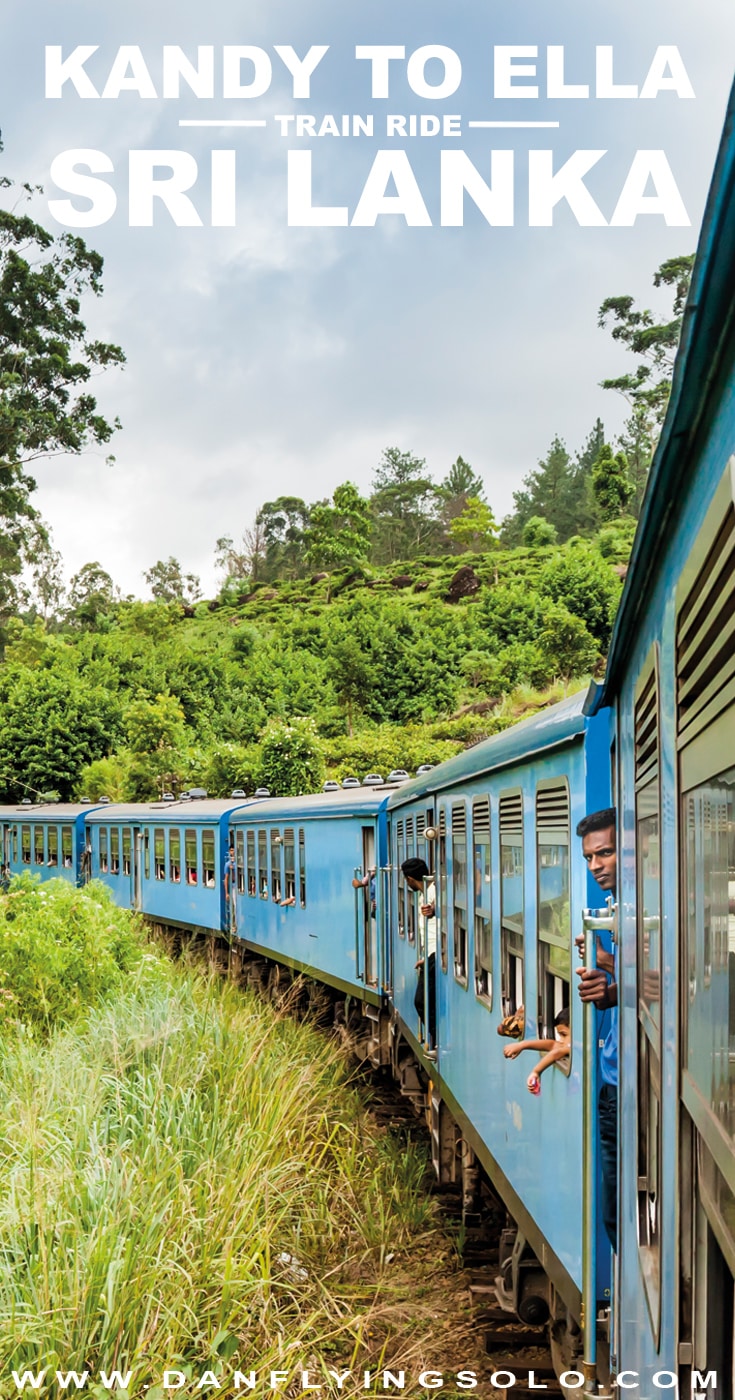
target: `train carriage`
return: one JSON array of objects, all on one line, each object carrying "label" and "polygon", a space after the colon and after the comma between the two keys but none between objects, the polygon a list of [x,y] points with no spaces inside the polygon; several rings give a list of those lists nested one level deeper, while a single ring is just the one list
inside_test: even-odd
[{"label": "train carriage", "polygon": [[[232,817],[229,828],[236,847],[237,877],[234,931],[250,950],[269,956],[298,972],[307,972],[331,986],[379,1007],[388,986],[387,934],[385,889],[379,868],[385,865],[386,802],[392,788],[382,785],[376,788],[362,787],[295,798],[265,799],[254,808],[238,810]],[[361,880],[378,866],[374,885],[353,887],[353,879]]]},{"label": "train carriage", "polygon": [[240,804],[234,800],[182,799],[149,804],[109,804],[88,813],[89,876],[105,884],[118,904],[138,910],[155,921],[169,926],[229,933],[231,913],[225,896],[224,879],[230,817]]},{"label": "train carriage", "polygon": [[[582,909],[604,901],[580,860],[574,859],[576,823],[588,812],[610,806],[610,731],[606,713],[590,719],[595,687],[589,696],[580,693],[447,762],[394,795],[388,803],[393,939],[393,1002],[402,1032],[432,1080],[431,1111],[435,1166],[440,1176],[452,1173],[458,1134],[476,1155],[522,1233],[529,1253],[542,1263],[564,1307],[579,1320],[581,1303],[582,1015],[572,978],[574,937],[582,928]],[[409,855],[422,855],[432,869],[436,892],[436,1043],[430,1047],[427,1022],[415,1010],[416,962],[424,958],[420,896],[411,893],[401,875],[400,864]],[[507,1016],[524,1017],[526,1038],[554,1038],[554,1018],[565,1006],[571,1011],[572,1055],[544,1077],[540,1099],[529,1096],[525,1080],[538,1054],[508,1061],[502,1052],[511,1043],[497,1032]],[[542,1298],[553,1304],[538,1263],[531,1306],[531,1269],[526,1269],[525,1313],[529,1321],[545,1314]],[[609,1304],[610,1254],[600,1236],[598,1297]]]},{"label": "train carriage", "polygon": [[616,714],[620,841],[620,1157],[618,1363],[640,1377],[641,1394],[655,1394],[655,1373],[672,1371],[685,1389],[692,1375],[717,1372],[717,1400],[733,1396],[735,1386],[735,507],[735,88],[708,202],[686,313],[669,408],[651,474],[624,595],[615,625],[603,700]]},{"label": "train carriage", "polygon": [[2,832],[2,859],[4,871],[9,875],[28,872],[43,878],[60,877],[76,884],[81,883],[88,874],[87,842],[85,820],[93,809],[89,803],[34,803],[28,802],[0,807],[0,828]]}]

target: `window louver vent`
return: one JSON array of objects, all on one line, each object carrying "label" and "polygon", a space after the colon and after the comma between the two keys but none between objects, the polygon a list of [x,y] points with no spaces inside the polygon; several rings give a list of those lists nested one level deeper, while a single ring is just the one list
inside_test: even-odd
[{"label": "window louver vent", "polygon": [[466,811],[463,805],[459,805],[452,808],[452,831],[456,834],[464,834],[466,831]]},{"label": "window louver vent", "polygon": [[404,828],[404,824],[402,819],[397,821],[396,826],[396,831],[397,839],[399,843],[403,841]]},{"label": "window louver vent", "polygon": [[735,692],[735,506],[730,502],[713,544],[696,578],[677,619],[677,729],[681,746],[715,718],[732,699]]},{"label": "window louver vent", "polygon": [[444,835],[446,832],[446,813],[443,807],[440,812],[439,819],[439,829],[440,835]]},{"label": "window louver vent", "polygon": [[409,847],[413,845],[413,834],[414,825],[412,816],[406,819],[406,836],[407,844]]},{"label": "window louver vent", "polygon": [[475,834],[489,833],[490,829],[490,817],[489,800],[485,799],[480,801],[475,802],[473,806],[473,827]]},{"label": "window louver vent", "polygon": [[565,785],[560,784],[556,787],[538,790],[536,801],[536,807],[537,829],[544,830],[569,831],[569,808],[568,793]]},{"label": "window louver vent", "polygon": [[416,819],[416,826],[417,838],[421,839],[423,837],[426,825],[426,820],[423,814],[419,814]]},{"label": "window louver vent", "polygon": [[501,835],[522,835],[523,822],[522,797],[520,793],[506,796],[501,798],[499,804],[500,831]]},{"label": "window louver vent", "polygon": [[651,673],[635,706],[635,778],[636,790],[657,779],[659,762],[658,737],[658,712],[656,675],[655,668]]}]

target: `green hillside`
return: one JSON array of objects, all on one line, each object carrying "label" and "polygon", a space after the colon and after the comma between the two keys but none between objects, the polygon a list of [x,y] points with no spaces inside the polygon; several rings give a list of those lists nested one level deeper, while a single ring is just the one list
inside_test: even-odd
[{"label": "green hillside", "polygon": [[139,800],[200,785],[216,796],[265,784],[279,794],[317,789],[324,779],[438,762],[580,684],[600,667],[608,643],[631,533],[605,529],[589,539],[574,538],[559,546],[494,548],[485,553],[413,558],[409,564],[321,571],[303,579],[227,586],[218,600],[196,603],[93,600],[50,631],[41,620],[10,620],[0,680],[0,784],[5,801],[40,793]]}]

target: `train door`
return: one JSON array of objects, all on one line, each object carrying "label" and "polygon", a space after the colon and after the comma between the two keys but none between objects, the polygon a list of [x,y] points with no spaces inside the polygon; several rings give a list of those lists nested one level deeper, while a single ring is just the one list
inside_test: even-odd
[{"label": "train door", "polygon": [[[733,1400],[735,1387],[735,725],[733,600],[735,596],[735,456],[725,470],[679,583],[676,601],[676,726],[679,774],[680,949],[680,1035],[679,1039],[680,1117],[679,1195],[681,1202],[681,1285],[679,1295],[679,1362],[702,1374],[717,1371],[716,1400]],[[695,1390],[706,1386],[693,1376]]]},{"label": "train door", "polygon": [[9,869],[11,862],[11,828],[8,824],[4,824],[2,834],[2,871],[4,876]]},{"label": "train door", "polygon": [[369,875],[369,882],[363,902],[363,926],[365,981],[367,986],[374,987],[378,986],[378,942],[376,844],[374,826],[362,828],[363,868]]}]

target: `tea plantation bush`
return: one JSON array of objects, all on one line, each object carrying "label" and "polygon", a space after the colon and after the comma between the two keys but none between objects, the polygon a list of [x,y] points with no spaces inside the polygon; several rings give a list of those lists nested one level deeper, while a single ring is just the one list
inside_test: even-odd
[{"label": "tea plantation bush", "polygon": [[0,1027],[5,1032],[18,1023],[31,1030],[47,1032],[57,1024],[70,1022],[98,1001],[116,991],[133,973],[143,970],[154,979],[160,962],[147,945],[141,921],[116,905],[103,885],[92,883],[81,891],[60,878],[40,885],[28,873],[12,880],[8,892],[0,895]]}]

